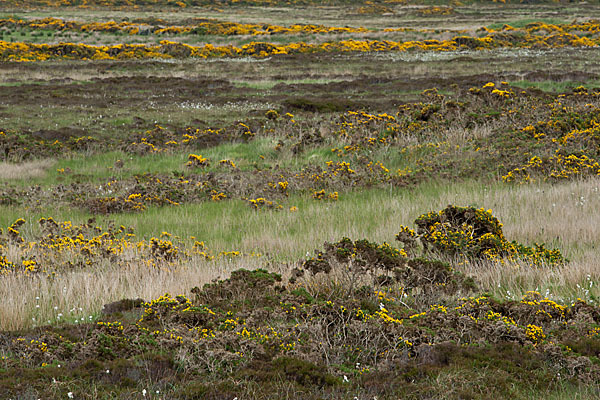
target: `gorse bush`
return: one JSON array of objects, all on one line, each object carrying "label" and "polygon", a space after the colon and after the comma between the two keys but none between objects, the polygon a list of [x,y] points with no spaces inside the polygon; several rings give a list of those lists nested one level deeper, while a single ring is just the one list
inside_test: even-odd
[{"label": "gorse bush", "polygon": [[335,243],[325,243],[323,251],[315,251],[316,256],[303,261],[300,267],[295,269],[292,274],[291,283],[296,282],[297,278],[304,276],[305,271],[310,272],[312,276],[319,274],[330,275],[337,275],[339,286],[337,292],[348,297],[365,285],[380,286],[393,286],[401,288],[401,292],[405,295],[409,294],[416,299],[430,301],[441,296],[469,292],[477,288],[473,280],[456,271],[448,264],[435,259],[421,258],[409,258],[406,252],[402,249],[396,249],[387,243],[377,244],[364,239],[353,241],[347,237]]},{"label": "gorse bush", "polygon": [[471,260],[522,260],[537,265],[554,265],[566,262],[559,249],[550,250],[545,248],[544,244],[535,244],[529,247],[514,241],[510,242],[505,238],[500,221],[493,215],[491,210],[479,209],[472,207],[461,207],[450,205],[444,209],[437,212],[433,211],[420,216],[414,221],[417,228],[416,232],[407,227],[402,227],[396,237],[398,241],[402,242],[407,250],[416,251],[419,243],[425,253],[437,253],[451,258],[462,257]]}]

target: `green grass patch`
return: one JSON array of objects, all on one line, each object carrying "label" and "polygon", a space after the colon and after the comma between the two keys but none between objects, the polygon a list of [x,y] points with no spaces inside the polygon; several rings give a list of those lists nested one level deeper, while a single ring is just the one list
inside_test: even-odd
[{"label": "green grass patch", "polygon": [[[114,151],[90,156],[79,155],[70,159],[59,160],[48,172],[47,176],[37,182],[41,185],[49,185],[88,182],[101,182],[111,179],[122,179],[132,175],[150,173],[164,173],[183,170],[188,154],[154,154],[138,157],[134,157],[119,151]],[[116,160],[122,160],[125,165],[121,168],[115,168]],[[27,181],[22,184],[31,184],[31,181]]]},{"label": "green grass patch", "polygon": [[523,19],[513,20],[505,22],[494,23],[486,26],[489,29],[500,30],[504,25],[508,25],[514,28],[522,28],[529,24],[533,23],[537,23],[554,24],[554,25],[561,24],[567,24],[570,22],[566,20],[558,18],[525,18]]},{"label": "green grass patch", "polygon": [[[304,255],[306,251],[319,246],[325,241],[337,240],[343,236],[369,238],[385,241],[393,241],[397,228],[401,224],[410,224],[418,212],[412,213],[407,221],[393,209],[400,202],[422,202],[424,198],[433,197],[443,188],[439,185],[423,185],[417,192],[398,188],[362,190],[341,193],[337,202],[316,201],[309,195],[292,196],[284,201],[280,201],[283,207],[281,211],[255,210],[243,200],[229,200],[165,207],[151,207],[142,213],[129,213],[95,216],[99,225],[105,226],[112,222],[134,228],[137,238],[159,237],[162,232],[166,231],[184,239],[194,236],[206,242],[209,248],[217,250],[234,250],[267,252],[282,260],[290,260]],[[84,211],[66,207],[55,209],[0,206],[0,227],[7,227],[20,217],[27,220],[23,234],[36,232],[38,218],[51,216],[58,221],[70,220],[74,223],[83,223],[94,216]],[[296,212],[289,211],[292,206],[298,207]]]},{"label": "green grass patch", "polygon": [[511,86],[513,86],[525,89],[534,88],[551,93],[560,93],[569,92],[579,86],[584,86],[587,88],[596,88],[600,87],[600,80],[578,81],[533,81],[524,80],[520,81],[515,81],[509,82]]},{"label": "green grass patch", "polygon": [[[31,179],[13,180],[12,183],[21,186],[36,184],[47,187],[51,185],[90,182],[101,183],[111,179],[122,179],[139,174],[179,173],[184,174],[192,172],[198,173],[214,171],[219,169],[219,161],[225,159],[232,160],[239,169],[253,169],[257,166],[266,167],[268,163],[278,161],[278,154],[274,148],[276,143],[273,139],[265,138],[255,140],[245,143],[225,143],[208,149],[175,153],[168,153],[152,154],[141,156],[133,156],[120,151],[114,151],[87,156],[83,155],[77,155],[71,158],[58,160],[48,171],[44,177]],[[211,166],[205,169],[193,171],[186,168],[187,157],[191,152],[208,157],[211,161]],[[116,168],[114,164],[119,160],[123,161],[123,168]],[[289,162],[299,162],[290,158]]]}]

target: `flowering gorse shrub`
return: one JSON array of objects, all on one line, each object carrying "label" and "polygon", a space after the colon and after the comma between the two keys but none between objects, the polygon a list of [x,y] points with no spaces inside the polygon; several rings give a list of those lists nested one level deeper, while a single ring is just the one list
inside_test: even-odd
[{"label": "flowering gorse shrub", "polygon": [[473,260],[481,259],[502,261],[504,259],[523,260],[536,265],[549,265],[560,264],[566,261],[559,250],[549,250],[542,244],[535,244],[532,248],[515,242],[509,242],[504,236],[501,223],[489,210],[449,205],[444,209],[437,212],[433,211],[418,217],[415,221],[417,228],[416,232],[406,227],[402,227],[396,237],[398,241],[402,242],[407,250],[415,251],[420,243],[425,253],[437,253],[453,258],[458,256]]},{"label": "flowering gorse shrub", "polygon": [[[575,29],[587,29],[592,31],[598,27],[597,23],[586,24],[548,25],[540,29],[539,25],[529,25],[519,31],[523,34],[513,34],[508,41],[504,32],[482,29],[486,37],[458,36],[448,40],[395,41],[385,40],[360,40],[352,39],[321,43],[310,43],[300,42],[281,45],[264,42],[252,42],[238,47],[230,45],[223,46],[208,44],[201,46],[195,46],[163,39],[158,45],[136,44],[119,44],[108,46],[100,46],[77,43],[43,44],[0,42],[0,59],[11,61],[39,61],[54,59],[110,60],[121,59],[166,58],[189,58],[239,57],[250,56],[260,58],[278,55],[323,52],[378,52],[401,51],[454,51],[464,49],[478,50],[511,47],[523,48],[542,47],[548,48],[563,47],[597,47],[599,39],[591,39],[585,36],[578,36]],[[510,97],[510,93],[498,92],[493,95],[501,98]],[[173,28],[174,32],[182,29]],[[545,28],[549,28],[550,34]]]},{"label": "flowering gorse shrub", "polygon": [[[26,224],[25,219],[19,219],[9,227],[8,234],[0,232],[0,275],[27,276],[44,275],[52,277],[59,273],[77,268],[98,268],[108,264],[118,268],[130,268],[133,261],[149,268],[170,268],[185,264],[194,258],[210,260],[243,256],[241,252],[236,250],[213,253],[200,241],[193,237],[188,241],[164,231],[159,237],[152,237],[147,240],[137,238],[132,228],[127,228],[123,225],[116,227],[111,224],[104,228],[97,225],[94,219],[78,225],[69,221],[57,222],[51,217],[38,219],[39,231],[32,235],[25,235],[14,228]],[[256,252],[251,256],[260,256]]]}]

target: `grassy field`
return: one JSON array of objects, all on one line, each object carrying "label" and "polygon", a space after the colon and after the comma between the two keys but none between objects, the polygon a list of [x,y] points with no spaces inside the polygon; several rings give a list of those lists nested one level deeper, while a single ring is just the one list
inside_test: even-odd
[{"label": "grassy field", "polygon": [[531,4],[408,2],[255,2],[215,5],[199,2],[50,2],[0,2],[0,296],[0,397],[16,399],[341,399],[600,398],[599,215],[600,199],[600,32],[597,3]]}]

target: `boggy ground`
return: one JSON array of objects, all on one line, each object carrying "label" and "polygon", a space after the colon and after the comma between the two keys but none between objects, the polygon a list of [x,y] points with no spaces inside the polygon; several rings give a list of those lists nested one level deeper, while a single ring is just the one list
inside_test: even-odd
[{"label": "boggy ground", "polygon": [[[193,62],[184,60],[171,63],[153,61],[89,62],[72,61],[16,64],[5,63],[2,69],[5,85],[0,87],[3,97],[0,115],[2,128],[29,132],[48,128],[77,130],[72,136],[115,136],[140,129],[153,127],[155,123],[163,125],[176,124],[181,128],[202,120],[205,127],[220,128],[226,122],[246,119],[269,109],[284,111],[343,111],[349,109],[393,113],[398,104],[419,99],[417,94],[426,89],[437,88],[451,94],[453,85],[466,89],[492,81],[505,81],[545,87],[564,85],[560,89],[598,81],[594,49],[557,49],[544,52],[525,50],[493,50],[488,52],[426,53],[401,54],[395,53],[370,54],[304,54],[243,61],[227,60]],[[304,97],[326,99],[331,105],[318,110],[297,104]],[[23,114],[35,117],[24,119]]]},{"label": "boggy ground", "polygon": [[[174,44],[165,45],[172,53],[150,53],[150,59],[78,60],[60,52],[43,62],[0,62],[0,292],[0,397],[13,398],[425,398],[598,398],[599,325],[597,252],[600,160],[598,108],[600,79],[593,4],[568,7],[511,5],[436,7],[385,3],[326,8],[320,21],[306,8],[294,21],[292,7],[238,7],[203,11],[218,32],[224,20],[257,23],[253,30],[281,29],[268,37],[275,45],[251,45],[269,51],[301,40],[314,45],[356,38],[352,50],[190,59]],[[186,43],[244,46],[255,40],[236,23],[228,34],[178,32],[202,23],[189,9],[157,14],[150,4],[143,12],[95,10],[89,20],[77,9],[59,9],[65,19],[94,24],[100,31],[89,34],[76,27],[39,27],[2,18],[3,57],[32,43],[55,43],[74,37],[89,45],[153,44],[164,39]],[[442,40],[447,51],[365,51],[358,42],[388,40],[417,40],[425,47]],[[153,25],[151,35],[106,31],[110,19],[131,30],[130,21]],[[32,10],[25,20],[48,17],[48,11]],[[327,25],[290,28],[295,22]],[[58,50],[85,48],[69,44]]]}]

